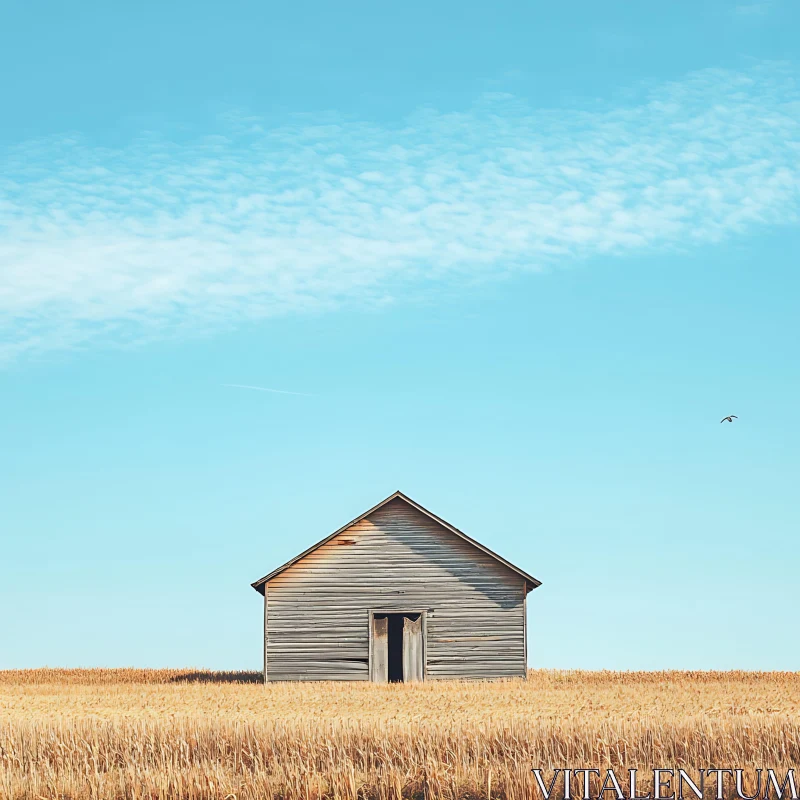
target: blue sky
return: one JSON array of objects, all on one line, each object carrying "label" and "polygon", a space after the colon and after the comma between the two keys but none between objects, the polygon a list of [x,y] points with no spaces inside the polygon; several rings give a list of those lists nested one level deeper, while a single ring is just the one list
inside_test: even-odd
[{"label": "blue sky", "polygon": [[123,665],[259,668],[261,603],[248,584],[398,488],[544,581],[529,599],[530,662],[536,667],[796,669],[800,438],[797,428],[800,217],[800,2],[767,2],[583,3],[291,3],[10,3],[0,33],[0,73],[5,76],[0,124],[0,555],[0,667]]}]

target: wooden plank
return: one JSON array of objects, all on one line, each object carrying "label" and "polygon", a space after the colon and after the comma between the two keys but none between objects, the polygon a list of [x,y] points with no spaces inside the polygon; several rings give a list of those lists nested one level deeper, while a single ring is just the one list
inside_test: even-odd
[{"label": "wooden plank", "polygon": [[423,652],[422,629],[422,619],[421,614],[415,621],[405,616],[403,622],[403,682],[417,682],[423,680]]},{"label": "wooden plank", "polygon": [[372,646],[372,653],[369,661],[370,669],[370,680],[377,683],[388,683],[388,617],[383,617],[373,617]]},{"label": "wooden plank", "polygon": [[523,580],[523,607],[522,611],[523,617],[523,629],[524,651],[523,658],[524,662],[523,666],[525,679],[527,680],[528,649],[527,632],[527,582]]},{"label": "wooden plank", "polygon": [[269,675],[267,661],[267,639],[269,635],[269,586],[268,584],[264,586],[264,683],[269,682]]},{"label": "wooden plank", "polygon": [[423,681],[428,679],[427,661],[428,645],[428,613],[423,611],[421,615],[422,623],[423,653]]},{"label": "wooden plank", "polygon": [[368,615],[368,666],[370,679],[372,678],[373,670],[372,662],[373,652],[374,617],[373,615],[373,611],[369,610]]},{"label": "wooden plank", "polygon": [[468,642],[481,641],[503,641],[505,637],[501,636],[495,636],[487,635],[485,636],[469,636],[433,639],[432,641],[439,643]]}]

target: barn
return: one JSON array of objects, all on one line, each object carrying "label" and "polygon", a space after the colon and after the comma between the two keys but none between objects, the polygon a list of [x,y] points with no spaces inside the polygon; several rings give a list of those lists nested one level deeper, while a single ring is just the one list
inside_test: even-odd
[{"label": "barn", "polygon": [[525,677],[527,660],[526,597],[540,582],[398,491],[316,544],[251,585],[264,597],[264,681],[325,680],[404,681]]}]

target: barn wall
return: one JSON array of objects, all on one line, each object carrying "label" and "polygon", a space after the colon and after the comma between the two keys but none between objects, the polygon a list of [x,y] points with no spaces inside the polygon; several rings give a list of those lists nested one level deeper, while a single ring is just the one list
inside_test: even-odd
[{"label": "barn wall", "polygon": [[368,680],[369,638],[369,609],[427,610],[427,679],[454,678],[510,677],[525,675],[524,579],[399,498],[383,506],[268,582],[267,665],[268,680]]}]

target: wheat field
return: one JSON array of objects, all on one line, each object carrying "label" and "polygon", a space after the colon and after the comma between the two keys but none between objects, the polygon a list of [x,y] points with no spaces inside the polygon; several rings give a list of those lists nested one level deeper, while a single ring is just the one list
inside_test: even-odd
[{"label": "wheat field", "polygon": [[69,798],[73,800],[137,799],[318,800],[322,798],[429,799],[541,798],[530,769],[605,767],[621,769],[740,767],[754,780],[754,768],[792,769],[800,763],[800,673],[696,672],[639,673],[531,671],[527,681],[457,682],[394,685],[331,683],[261,684],[256,673],[215,673],[193,670],[34,670],[0,672],[0,799]]}]

